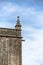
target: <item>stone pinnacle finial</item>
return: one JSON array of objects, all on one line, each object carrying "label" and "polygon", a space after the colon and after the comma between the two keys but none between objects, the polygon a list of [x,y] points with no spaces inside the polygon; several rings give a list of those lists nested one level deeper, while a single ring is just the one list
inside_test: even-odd
[{"label": "stone pinnacle finial", "polygon": [[20,19],[19,18],[21,17],[17,16],[17,21],[16,25],[20,25]]},{"label": "stone pinnacle finial", "polygon": [[18,19],[21,17],[17,16]]},{"label": "stone pinnacle finial", "polygon": [[16,29],[22,30],[21,29],[20,19],[19,18],[21,17],[17,16],[17,20],[15,28],[16,26]]}]

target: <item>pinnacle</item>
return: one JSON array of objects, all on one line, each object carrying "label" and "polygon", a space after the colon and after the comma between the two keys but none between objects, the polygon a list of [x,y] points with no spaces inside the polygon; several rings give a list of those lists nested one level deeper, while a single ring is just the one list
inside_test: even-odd
[{"label": "pinnacle", "polygon": [[17,18],[20,18],[18,15]]},{"label": "pinnacle", "polygon": [[17,16],[17,21],[16,25],[20,25],[20,21],[19,18],[21,17]]}]

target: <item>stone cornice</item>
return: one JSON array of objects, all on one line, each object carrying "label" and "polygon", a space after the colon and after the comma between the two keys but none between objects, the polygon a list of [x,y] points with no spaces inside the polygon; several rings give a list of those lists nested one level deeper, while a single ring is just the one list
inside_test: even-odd
[{"label": "stone cornice", "polygon": [[11,36],[16,37],[16,30],[15,29],[5,28],[0,28],[0,36],[2,36],[5,37],[3,36],[9,37],[13,37]]},{"label": "stone cornice", "polygon": [[0,28],[0,37],[4,37],[15,38],[22,38],[20,35],[19,37],[17,31],[19,31],[19,30],[7,28]]}]

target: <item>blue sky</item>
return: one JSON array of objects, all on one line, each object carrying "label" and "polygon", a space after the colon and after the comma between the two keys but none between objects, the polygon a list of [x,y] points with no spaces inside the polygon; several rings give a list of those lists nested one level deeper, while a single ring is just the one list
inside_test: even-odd
[{"label": "blue sky", "polygon": [[17,18],[18,14],[20,17],[22,28],[22,36],[24,37],[25,41],[24,43],[23,41],[22,48],[22,65],[43,65],[43,0],[0,0],[0,27],[3,27],[14,28],[14,27],[16,23]]}]

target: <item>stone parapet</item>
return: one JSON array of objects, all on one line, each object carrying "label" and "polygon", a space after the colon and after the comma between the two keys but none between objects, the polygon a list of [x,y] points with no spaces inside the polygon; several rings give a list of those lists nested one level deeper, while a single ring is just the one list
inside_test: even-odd
[{"label": "stone parapet", "polygon": [[16,30],[14,29],[2,28],[0,28],[0,36],[5,37],[16,37]]}]

